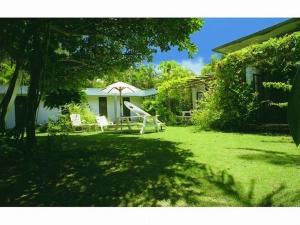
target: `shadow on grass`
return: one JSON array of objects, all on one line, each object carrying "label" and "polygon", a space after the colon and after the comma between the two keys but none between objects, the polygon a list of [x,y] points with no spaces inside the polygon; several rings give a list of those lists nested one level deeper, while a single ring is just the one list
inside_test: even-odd
[{"label": "shadow on grass", "polygon": [[294,167],[295,166],[299,166],[300,164],[300,155],[292,154],[288,154],[284,152],[281,152],[268,150],[253,148],[229,148],[232,149],[236,149],[249,151],[257,153],[245,154],[238,156],[242,159],[249,160],[254,160],[265,161],[265,162],[277,165],[290,166]]},{"label": "shadow on grass", "polygon": [[215,172],[208,166],[206,166],[205,170],[203,170],[204,175],[205,179],[206,179],[213,183],[217,186],[227,194],[236,198],[242,205],[247,206],[268,207],[272,206],[276,204],[273,199],[275,197],[282,192],[285,188],[285,186],[281,184],[280,186],[276,188],[272,191],[264,196],[260,199],[256,200],[254,199],[255,187],[255,180],[251,180],[251,185],[247,188],[236,182],[232,175],[229,174],[225,171],[219,171]]},{"label": "shadow on grass", "polygon": [[[2,149],[7,149],[0,152],[0,206],[7,206],[175,206],[198,206],[225,205],[224,199],[234,199],[236,204],[245,206],[260,205],[268,206],[273,205],[272,198],[284,188],[282,187],[266,196],[266,200],[257,203],[253,202],[254,183],[247,192],[235,182],[232,176],[223,171],[215,172],[208,166],[192,160],[193,154],[189,151],[178,147],[179,143],[166,141],[158,139],[151,139],[112,134],[100,134],[84,136],[80,135],[55,137],[39,137],[39,144],[33,155],[25,157],[22,153],[9,139],[1,143]],[[201,196],[206,195],[210,196],[212,185],[222,192],[226,196],[222,201],[213,203],[202,201]]]},{"label": "shadow on grass", "polygon": [[[234,130],[214,129],[206,129],[195,126],[191,126],[194,128],[192,132],[194,133],[205,132],[210,132],[224,134],[244,135],[256,135],[265,136],[269,136],[273,137],[278,136],[282,137],[283,136],[289,138],[291,137],[289,133],[283,132],[284,133],[272,132],[262,132],[256,131],[238,130]],[[285,141],[293,143],[292,139],[291,141]],[[268,142],[267,140],[266,142]],[[272,142],[271,140],[270,142]],[[275,140],[274,142],[276,142]]]},{"label": "shadow on grass", "polygon": [[273,143],[285,143],[283,144],[288,143],[295,143],[291,140],[293,139],[282,139],[280,140],[275,140],[277,141],[273,140],[263,140],[260,142]]},{"label": "shadow on grass", "polygon": [[201,187],[201,183],[195,177],[189,176],[184,173],[188,169],[195,166],[193,161],[188,159],[193,155],[188,151],[178,148],[176,143],[154,139],[142,139],[138,137],[106,134],[101,135],[54,137],[39,137],[39,145],[31,157],[24,158],[20,152],[9,148],[6,153],[2,153],[1,161],[0,198],[1,205],[34,205],[57,206],[89,206],[93,205],[102,206],[143,206],[174,205],[179,201],[183,201],[188,205],[196,205],[195,197],[201,195],[201,191],[194,190],[190,187]]}]

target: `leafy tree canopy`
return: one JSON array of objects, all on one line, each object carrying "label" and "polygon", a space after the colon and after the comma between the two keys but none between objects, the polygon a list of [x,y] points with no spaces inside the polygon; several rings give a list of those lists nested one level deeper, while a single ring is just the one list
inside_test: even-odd
[{"label": "leafy tree canopy", "polygon": [[55,90],[47,92],[45,96],[44,97],[44,104],[46,107],[53,108],[59,108],[67,104],[74,103],[81,103],[86,101],[86,96],[85,92],[79,90],[73,89],[55,89]]},{"label": "leafy tree canopy", "polygon": [[[123,71],[138,62],[145,60],[150,61],[153,54],[159,49],[162,51],[168,51],[173,46],[178,46],[178,50],[187,50],[191,57],[196,51],[197,47],[189,40],[189,35],[202,27],[203,23],[202,19],[132,19],[109,18],[105,19],[2,19],[0,22],[0,50],[14,59],[20,57],[24,58],[24,63],[23,68],[30,70],[31,67],[39,62],[45,53],[45,49],[47,44],[47,56],[43,63],[47,65],[46,74],[47,88],[61,88],[64,86],[74,87],[74,85],[81,86],[88,79],[92,79],[116,71]],[[43,43],[46,37],[50,37],[48,43]],[[35,54],[33,49],[37,49]]]},{"label": "leafy tree canopy", "polygon": [[81,19],[83,20],[58,21],[51,25],[54,34],[59,36],[54,51],[59,59],[55,61],[55,65],[52,68],[53,79],[50,80],[52,84],[61,84],[64,79],[69,82],[63,82],[71,86],[83,84],[83,80],[91,79],[109,74],[109,76],[117,71],[124,71],[135,64],[145,60],[150,61],[153,55],[159,48],[162,51],[168,51],[173,46],[178,46],[179,50],[187,50],[190,56],[196,52],[197,48],[188,38],[190,34],[200,29],[202,25],[202,20],[198,19]]},{"label": "leafy tree canopy", "polygon": [[158,72],[155,68],[153,64],[149,64],[145,65],[144,64],[140,64],[129,68],[129,69],[122,71],[115,71],[108,74],[102,76],[100,79],[98,78],[88,82],[86,87],[94,87],[103,88],[110,84],[118,81],[122,81],[130,84],[142,89],[145,89],[154,88],[157,81],[158,76]]},{"label": "leafy tree canopy", "polygon": [[219,58],[215,55],[212,55],[211,58],[210,63],[205,65],[202,69],[200,73],[202,76],[207,75],[211,75],[215,73],[216,67],[218,63]]},{"label": "leafy tree canopy", "polygon": [[1,63],[0,64],[0,85],[4,85],[8,83],[11,76],[14,70],[14,65],[10,65],[12,64],[8,62],[3,62]]}]

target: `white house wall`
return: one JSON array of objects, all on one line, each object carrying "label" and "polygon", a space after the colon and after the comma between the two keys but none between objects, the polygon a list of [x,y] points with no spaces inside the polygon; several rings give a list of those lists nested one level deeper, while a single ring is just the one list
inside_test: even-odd
[{"label": "white house wall", "polygon": [[[49,109],[51,108],[44,107],[44,103],[42,101],[39,105],[37,115],[37,124],[43,124],[47,123],[49,119],[53,120],[57,120],[60,114],[61,114],[59,109],[57,108]],[[16,111],[14,110],[13,110],[14,112]]]},{"label": "white house wall", "polygon": [[[107,100],[108,108],[108,115],[109,119],[115,122],[116,122],[120,115],[120,97],[118,96],[108,96],[108,102]],[[123,112],[123,109],[122,110]]]},{"label": "white house wall", "polygon": [[[41,102],[38,108],[37,115],[37,124],[42,124],[47,123],[49,119],[51,119],[56,120],[60,114],[60,111],[56,108],[52,109],[46,108],[44,107],[43,102]],[[15,126],[15,104],[12,104],[8,110],[6,118],[6,125],[8,129],[14,128]],[[2,95],[0,98],[1,101],[2,97]]]},{"label": "white house wall", "polygon": [[[119,115],[118,106],[117,108],[118,103],[113,100],[117,97],[115,96],[108,96],[107,99],[107,109],[108,119],[114,122],[116,121],[116,118],[115,117]],[[118,100],[117,98],[116,100]],[[116,107],[117,109],[115,109]],[[114,111],[116,110],[116,112]]]},{"label": "white house wall", "polygon": [[99,97],[95,96],[88,96],[88,98],[87,98],[90,109],[93,114],[98,115],[99,115]]}]

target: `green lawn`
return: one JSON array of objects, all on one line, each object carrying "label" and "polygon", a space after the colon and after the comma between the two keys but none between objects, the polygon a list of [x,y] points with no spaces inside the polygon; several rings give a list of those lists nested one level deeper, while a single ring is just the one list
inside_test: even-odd
[{"label": "green lawn", "polygon": [[54,137],[40,136],[38,148],[32,155],[24,157],[20,150],[16,150],[12,143],[2,140],[2,151],[0,151],[0,205],[43,206],[258,206],[300,206],[300,152],[292,142],[291,138],[286,136],[276,136],[211,132],[196,132],[193,127],[168,127],[165,132],[140,135],[136,134],[86,133]]}]

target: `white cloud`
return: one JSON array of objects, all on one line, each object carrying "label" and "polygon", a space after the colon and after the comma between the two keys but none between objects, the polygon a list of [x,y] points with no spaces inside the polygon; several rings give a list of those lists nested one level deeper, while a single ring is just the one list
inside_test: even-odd
[{"label": "white cloud", "polygon": [[197,57],[199,58],[184,60],[178,63],[185,67],[191,70],[196,74],[199,75],[200,73],[200,72],[204,66],[205,65],[204,61],[202,57]]}]

